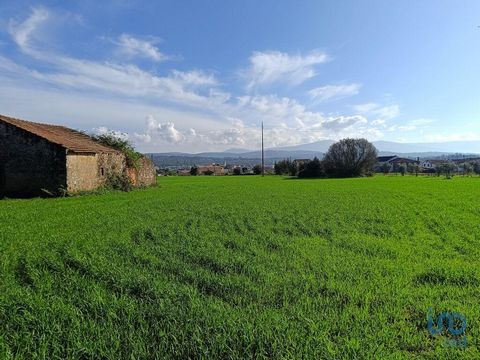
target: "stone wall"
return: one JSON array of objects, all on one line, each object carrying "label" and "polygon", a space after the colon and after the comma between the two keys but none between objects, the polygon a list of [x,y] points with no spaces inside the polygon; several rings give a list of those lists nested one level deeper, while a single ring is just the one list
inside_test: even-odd
[{"label": "stone wall", "polygon": [[126,159],[124,155],[119,152],[114,153],[106,153],[98,154],[98,164],[97,162],[99,177],[99,186],[104,185],[106,180],[108,176],[113,175],[123,175],[125,171],[126,167]]},{"label": "stone wall", "polygon": [[125,158],[123,154],[117,153],[86,154],[82,153],[68,153],[67,158],[67,189],[69,193],[77,193],[83,191],[90,191],[95,190],[104,185],[109,175],[114,174],[121,175],[125,168]]},{"label": "stone wall", "polygon": [[97,154],[79,154],[73,153],[71,154],[67,154],[66,169],[67,167],[67,189],[69,193],[76,193],[82,191],[89,191],[97,189],[99,185],[98,177]]},{"label": "stone wall", "polygon": [[66,187],[66,151],[62,146],[51,143],[46,140],[14,126],[6,123],[0,122],[0,196],[4,195],[21,196],[30,196],[46,194],[48,192],[57,193],[59,189]]},{"label": "stone wall", "polygon": [[0,121],[0,196],[33,196],[45,194],[58,194],[66,190],[69,193],[75,193],[95,190],[104,185],[110,175],[122,175],[126,172],[130,177],[135,186],[150,186],[156,184],[156,172],[150,159],[145,157],[141,159],[139,169],[127,169],[125,157],[121,152],[103,153],[75,153],[67,150],[62,146],[50,142],[38,136],[6,123]]},{"label": "stone wall", "polygon": [[153,162],[149,158],[144,156],[140,160],[137,168],[132,167],[127,169],[127,174],[131,180],[133,185],[137,187],[146,187],[156,185],[157,179],[156,171]]}]

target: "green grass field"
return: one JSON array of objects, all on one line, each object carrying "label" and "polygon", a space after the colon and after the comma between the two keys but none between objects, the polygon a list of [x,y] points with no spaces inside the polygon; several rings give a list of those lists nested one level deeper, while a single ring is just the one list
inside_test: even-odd
[{"label": "green grass field", "polygon": [[[246,177],[183,177],[161,178],[159,187],[127,193],[112,193],[71,198],[0,201],[0,359],[26,359],[261,358],[480,358],[480,178],[390,177],[332,180],[299,180],[276,177]],[[446,332],[434,337],[427,330],[427,310],[433,308],[434,317],[442,311],[458,312],[466,315],[468,345],[464,348],[452,346],[448,341],[456,339]]]}]

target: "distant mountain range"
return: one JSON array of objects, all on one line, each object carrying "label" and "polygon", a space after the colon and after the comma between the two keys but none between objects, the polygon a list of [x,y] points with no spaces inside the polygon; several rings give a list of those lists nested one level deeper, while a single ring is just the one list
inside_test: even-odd
[{"label": "distant mountain range", "polygon": [[[199,165],[216,163],[225,164],[223,163],[245,166],[253,166],[260,163],[261,155],[261,151],[252,151],[243,153],[223,152],[210,152],[193,154],[185,153],[158,153],[148,154],[156,165],[160,167],[189,167],[195,165]],[[272,165],[277,161],[287,158],[298,159],[312,159],[315,157],[323,158],[324,152],[306,151],[294,151],[272,150],[268,149],[265,151],[266,165]]]},{"label": "distant mountain range", "polygon": [[[193,154],[177,152],[161,153],[155,153],[149,154],[157,166],[164,167],[186,167],[196,165],[212,163],[225,163],[246,166],[252,166],[258,163],[261,156],[261,150],[253,150],[232,148],[222,152],[206,152]],[[383,141],[372,142],[378,150],[380,155],[397,155],[407,157],[412,157],[431,158],[457,154],[473,155],[480,154],[480,142],[476,141],[462,141],[435,143],[403,143]],[[322,140],[316,142],[292,146],[279,147],[266,149],[265,152],[266,164],[271,165],[276,161],[287,158],[298,159],[304,159],[316,157],[322,158],[334,141],[330,140]]]},{"label": "distant mountain range", "polygon": [[[411,153],[461,153],[480,154],[480,141],[462,141],[448,142],[426,143],[403,143],[384,141],[375,141],[373,143],[380,153],[398,153],[402,154]],[[322,140],[316,142],[300,145],[276,148],[276,150],[294,150],[326,152],[330,146],[335,142],[331,140]]]}]

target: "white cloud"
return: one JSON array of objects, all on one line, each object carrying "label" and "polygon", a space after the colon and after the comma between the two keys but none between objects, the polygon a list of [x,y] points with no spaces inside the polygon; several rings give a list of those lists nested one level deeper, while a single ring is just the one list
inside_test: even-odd
[{"label": "white cloud", "polygon": [[428,125],[434,122],[434,120],[433,119],[421,118],[413,120],[407,122],[401,125],[394,125],[388,128],[388,130],[392,132],[399,131],[405,132],[414,131],[424,131],[430,126]]},{"label": "white cloud", "polygon": [[[27,67],[0,56],[0,107],[11,114],[34,120],[61,123],[71,127],[107,131],[112,128],[125,133],[144,151],[188,151],[221,150],[227,146],[238,145],[249,148],[258,148],[260,140],[259,124],[263,120],[266,125],[266,146],[279,146],[310,142],[326,138],[337,139],[347,136],[367,136],[372,139],[381,138],[385,120],[398,115],[399,105],[383,106],[375,104],[364,104],[357,108],[359,115],[327,114],[311,110],[297,100],[272,94],[259,96],[243,95],[233,97],[222,89],[222,85],[214,74],[200,70],[183,71],[173,70],[163,75],[147,71],[132,63],[117,63],[110,61],[85,60],[43,50],[48,47],[38,32],[46,22],[56,20],[54,15],[45,10],[34,10],[29,18],[22,23],[11,23],[10,32],[22,51],[34,58],[39,67]],[[328,60],[327,55],[315,50],[305,55],[293,55],[272,51],[254,53],[250,59],[251,67],[245,74],[250,87],[280,82],[298,84],[315,75],[315,66]],[[329,85],[311,90],[316,101],[326,101],[358,92],[359,84]],[[130,35],[124,35],[124,43],[128,45],[132,56],[148,56],[154,61],[158,50],[151,42],[152,48],[134,41]],[[371,115],[375,120],[369,121]]]},{"label": "white cloud", "polygon": [[385,126],[386,124],[386,120],[382,119],[378,119],[371,121],[371,124],[375,126]]},{"label": "white cloud", "polygon": [[361,84],[351,83],[353,84],[329,85],[315,88],[308,91],[308,94],[313,101],[317,103],[321,103],[325,102],[339,99],[358,94],[361,87]]},{"label": "white cloud", "polygon": [[56,67],[57,72],[43,73],[43,80],[55,84],[82,90],[96,90],[107,93],[132,97],[145,97],[162,101],[179,103],[190,106],[203,107],[211,103],[221,103],[229,99],[223,92],[209,92],[203,95],[195,91],[200,87],[216,86],[217,82],[213,75],[209,75],[198,71],[185,72],[175,71],[166,76],[159,76],[143,70],[133,64],[125,64],[106,63],[63,57],[58,57],[49,61]]},{"label": "white cloud", "polygon": [[173,122],[159,123],[151,114],[147,118],[147,134],[158,138],[168,143],[177,143],[182,141],[186,138],[181,132],[176,129]]},{"label": "white cloud", "polygon": [[267,95],[265,96],[245,96],[238,99],[238,104],[237,109],[241,118],[248,118],[255,119],[258,121],[262,120],[274,124],[287,123],[292,124],[298,119],[304,119],[307,113],[305,107],[293,99],[285,97],[278,97],[274,95]]},{"label": "white cloud", "polygon": [[358,115],[354,116],[342,116],[328,117],[322,124],[323,128],[337,132],[345,130],[350,128],[356,125],[363,125],[369,123],[365,117]]},{"label": "white cloud", "polygon": [[[31,15],[24,22],[11,24],[10,33],[22,51],[33,56],[39,61],[50,64],[51,70],[42,72],[34,71],[18,66],[4,58],[0,58],[0,66],[8,67],[22,77],[28,76],[37,81],[84,91],[96,90],[111,95],[119,95],[131,97],[147,97],[166,102],[173,102],[195,107],[205,107],[219,104],[229,100],[230,94],[214,89],[219,84],[214,75],[205,73],[197,70],[183,72],[175,70],[166,76],[159,76],[143,70],[133,64],[120,64],[79,59],[33,49],[40,49],[44,46],[33,46],[37,44],[43,45],[40,38],[34,36],[42,25],[54,17],[45,9],[34,9]],[[206,87],[210,87],[209,91],[201,94],[196,90]]]},{"label": "white cloud", "polygon": [[104,126],[99,126],[101,127],[95,128],[93,129],[95,134],[99,135],[103,135],[110,134],[116,137],[124,140],[128,140],[130,135],[124,132],[121,132],[117,130],[112,130]]},{"label": "white cloud", "polygon": [[241,121],[237,121],[233,122],[231,127],[216,129],[218,130],[203,130],[199,131],[192,128],[182,131],[178,130],[173,122],[168,122],[162,123],[156,120],[152,115],[147,116],[147,125],[144,133],[135,133],[134,136],[137,141],[153,145],[176,144],[181,144],[185,146],[212,145],[216,146],[221,145],[242,145],[246,143],[248,138],[250,140],[255,137],[252,132],[252,129],[245,128]]},{"label": "white cloud", "polygon": [[381,107],[371,112],[375,115],[377,115],[381,118],[386,119],[392,119],[396,117],[400,114],[400,109],[399,105],[390,105],[392,106],[387,106]]},{"label": "white cloud", "polygon": [[[278,146],[299,143],[305,143],[327,138],[336,139],[346,136],[368,136],[372,138],[379,138],[383,135],[379,128],[369,123],[365,116],[326,115],[319,112],[315,112],[307,110],[304,105],[293,99],[282,97],[271,96],[245,96],[238,99],[238,103],[235,114],[240,118],[249,119],[255,119],[257,127],[263,120],[271,129],[269,130],[270,140],[275,137],[274,145]],[[251,127],[256,124],[250,124]]]},{"label": "white cloud", "polygon": [[35,72],[34,72],[27,68],[11,60],[0,55],[0,72],[4,73],[6,75],[11,75],[16,78],[28,76],[33,77],[35,76]]},{"label": "white cloud", "polygon": [[252,145],[252,133],[255,129],[248,129],[232,127],[227,129],[215,130],[209,131],[203,134],[199,134],[200,141],[210,145],[241,146],[245,145],[248,142],[251,147]]},{"label": "white cloud", "polygon": [[218,86],[218,81],[213,74],[209,74],[202,71],[194,70],[189,72],[185,72],[174,70],[173,69],[172,74],[174,79],[181,81],[184,85],[197,86]]},{"label": "white cloud", "polygon": [[417,129],[418,128],[414,125],[410,124],[405,124],[407,125],[403,125],[392,127],[388,130],[393,131],[400,131],[404,132],[413,131]]},{"label": "white cloud", "polygon": [[316,75],[315,66],[327,62],[329,58],[326,54],[317,50],[304,55],[291,55],[277,51],[258,52],[254,52],[250,58],[250,68],[243,72],[243,76],[247,79],[247,88],[250,89],[260,86],[267,85],[277,82],[282,82],[294,85],[299,84]]},{"label": "white cloud", "polygon": [[378,108],[379,106],[378,104],[374,103],[365,103],[367,104],[362,104],[353,106],[354,111],[363,114],[370,112]]},{"label": "white cloud", "polygon": [[119,51],[123,54],[129,57],[141,57],[149,59],[157,62],[162,61],[168,60],[170,58],[164,54],[160,51],[156,45],[160,41],[157,39],[153,39],[147,40],[138,38],[133,36],[129,34],[125,34],[120,35],[117,42],[116,42],[119,47]]},{"label": "white cloud", "polygon": [[397,117],[400,113],[400,109],[399,105],[395,104],[394,105],[382,106],[378,104],[374,103],[368,103],[364,104],[353,106],[354,111],[360,114],[366,114],[376,116],[384,120],[389,120]]},{"label": "white cloud", "polygon": [[[189,129],[193,123],[198,131],[206,131],[220,128],[225,125],[221,118],[183,109],[174,109],[157,104],[149,104],[133,101],[125,101],[121,98],[110,98],[100,97],[90,93],[83,93],[69,92],[36,86],[30,84],[20,85],[17,80],[5,80],[0,75],[0,107],[2,114],[29,120],[63,125],[77,129],[89,131],[96,131],[100,126],[110,130],[112,129],[132,135],[131,139],[137,141],[133,136],[134,132],[143,133],[146,127],[144,120],[147,115],[151,114],[158,119],[162,119],[162,123],[173,122],[182,129]],[[172,151],[172,144],[166,143],[156,148],[138,141],[140,151],[152,151],[161,150]],[[194,147],[186,147],[182,150],[191,151]],[[199,143],[195,146],[204,146]]]},{"label": "white cloud", "polygon": [[422,126],[431,124],[435,122],[435,120],[434,119],[426,118],[420,118],[418,119],[417,119],[410,121],[410,124],[417,126]]},{"label": "white cloud", "polygon": [[[258,148],[260,141],[260,121],[266,121],[265,139],[267,147],[290,145],[311,142],[326,138],[337,139],[348,136],[365,136],[371,139],[380,138],[382,134],[378,128],[369,125],[364,116],[349,116],[323,115],[317,112],[311,112],[293,99],[271,96],[250,98],[242,103],[238,102],[233,106],[223,105],[220,113],[206,116],[195,111],[175,110],[156,105],[147,105],[137,102],[124,101],[120,98],[105,99],[89,93],[79,94],[28,86],[21,87],[11,82],[2,82],[0,84],[0,107],[4,113],[18,117],[43,122],[51,122],[85,130],[107,131],[114,129],[122,133],[128,133],[141,151],[183,151],[196,152],[212,150],[221,150],[233,146],[241,146],[247,148]],[[146,114],[152,114],[145,123]],[[274,118],[269,110],[273,110]]]},{"label": "white cloud", "polygon": [[49,18],[49,13],[46,9],[42,8],[33,8],[31,15],[23,22],[18,23],[14,21],[10,21],[9,32],[13,39],[16,43],[23,51],[27,52],[31,51],[31,40],[35,37],[37,29],[40,25],[46,22]]},{"label": "white cloud", "polygon": [[134,97],[147,97],[158,101],[175,102],[190,106],[203,107],[211,103],[221,103],[225,101],[225,94],[212,92],[202,95],[195,90],[199,87],[213,86],[217,83],[213,76],[203,74],[197,71],[189,72],[176,71],[172,74],[167,76],[158,76],[143,70],[134,64],[121,65],[113,63],[104,63],[68,58],[60,58],[55,61],[58,66],[58,72],[45,74],[45,80],[52,83],[82,90],[92,89],[112,94]]}]

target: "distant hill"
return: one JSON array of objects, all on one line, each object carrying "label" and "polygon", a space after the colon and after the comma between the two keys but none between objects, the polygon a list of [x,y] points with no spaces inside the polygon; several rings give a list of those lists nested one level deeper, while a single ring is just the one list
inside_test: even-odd
[{"label": "distant hill", "polygon": [[[196,154],[176,152],[148,154],[157,166],[162,167],[188,167],[196,165],[215,163],[248,166],[252,166],[260,163],[261,155],[261,151],[257,150],[237,149],[233,148],[223,152],[205,152]],[[460,154],[470,155],[480,154],[480,142],[472,141],[465,141],[438,143],[402,143],[383,141],[377,141],[373,143],[379,151],[379,155],[396,155],[413,158],[439,158],[445,156],[451,157],[454,154]],[[277,161],[287,158],[296,159],[311,159],[315,157],[322,158],[329,148],[334,142],[333,140],[322,140],[316,142],[292,146],[269,148],[265,150],[266,165],[272,165]]]},{"label": "distant hill", "polygon": [[454,142],[432,143],[400,143],[384,141],[378,141],[373,144],[382,151],[386,151],[404,153],[428,153],[426,152],[435,153],[480,153],[480,141],[458,141]]},{"label": "distant hill", "polygon": [[315,142],[311,143],[292,146],[279,147],[275,148],[276,150],[291,151],[310,151],[326,153],[331,145],[336,141],[330,140],[322,140]]},{"label": "distant hill", "polygon": [[[480,154],[480,141],[461,141],[447,142],[425,143],[403,143],[384,141],[374,141],[373,143],[380,152],[389,153],[400,153],[404,154],[409,153],[435,153],[439,154],[456,153],[463,153]],[[275,148],[276,150],[297,151],[315,151],[325,153],[334,141],[330,140],[322,140],[316,142],[292,146]]]},{"label": "distant hill", "polygon": [[[215,163],[245,166],[253,166],[261,162],[261,151],[252,151],[238,154],[233,153],[209,152],[195,154],[183,153],[155,153],[147,154],[158,167],[189,167],[194,165],[198,165]],[[324,153],[312,151],[293,151],[273,150],[267,149],[265,152],[265,161],[266,165],[272,165],[277,161],[287,158],[296,159],[310,159],[316,157],[323,158]]]},{"label": "distant hill", "polygon": [[238,154],[242,153],[246,153],[252,150],[247,149],[237,148],[231,148],[224,151],[226,153]]}]

